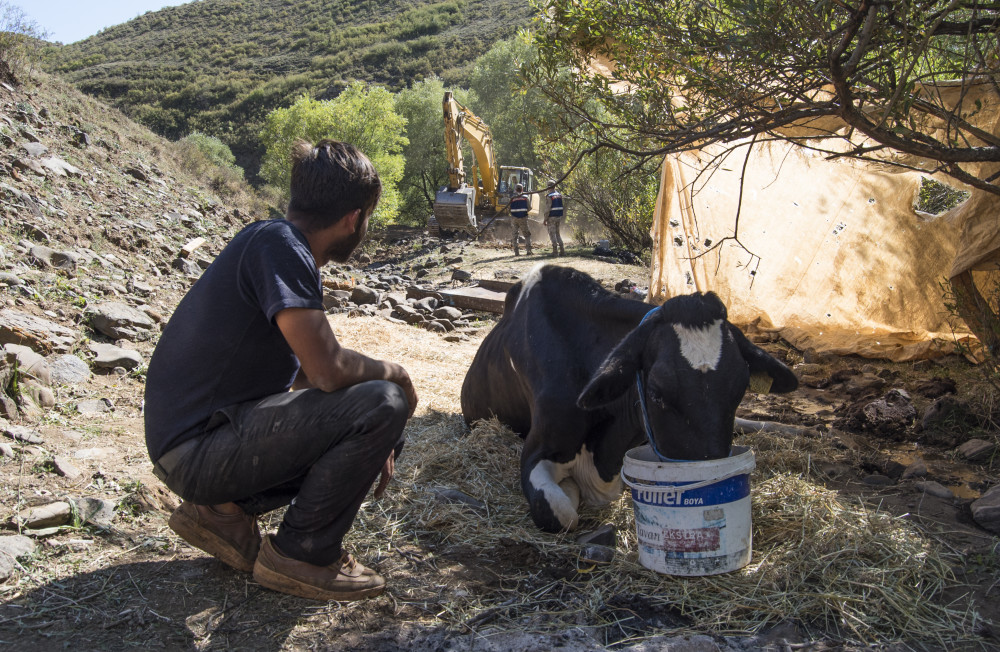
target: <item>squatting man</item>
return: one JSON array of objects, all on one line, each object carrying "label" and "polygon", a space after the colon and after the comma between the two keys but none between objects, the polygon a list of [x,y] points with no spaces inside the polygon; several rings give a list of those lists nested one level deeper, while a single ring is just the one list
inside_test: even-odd
[{"label": "squatting man", "polygon": [[[398,364],[374,359],[340,345],[325,317],[320,270],[329,261],[345,262],[366,234],[369,219],[382,193],[381,180],[369,159],[352,145],[325,139],[315,145],[300,143],[293,149],[289,208],[285,218],[254,223],[237,234],[181,301],[165,329],[151,359],[147,375],[145,425],[147,448],[157,476],[184,500],[168,521],[172,530],[189,543],[241,571],[250,572],[261,585],[285,593],[322,600],[353,600],[383,592],[386,581],[342,548],[342,542],[376,478],[375,498],[380,498],[394,472],[394,463],[403,446],[403,427],[417,406],[417,395],[406,370]],[[256,516],[287,505],[278,531],[261,539]]]}]

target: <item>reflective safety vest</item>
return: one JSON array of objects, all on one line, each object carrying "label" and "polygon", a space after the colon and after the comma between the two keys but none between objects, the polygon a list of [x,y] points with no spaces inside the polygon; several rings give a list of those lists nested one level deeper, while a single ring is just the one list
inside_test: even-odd
[{"label": "reflective safety vest", "polygon": [[551,207],[549,211],[548,217],[562,217],[564,213],[563,200],[562,195],[557,191],[551,191],[547,196],[551,202]]},{"label": "reflective safety vest", "polygon": [[525,218],[528,216],[529,208],[529,198],[522,194],[511,198],[509,205],[511,215],[515,218]]}]

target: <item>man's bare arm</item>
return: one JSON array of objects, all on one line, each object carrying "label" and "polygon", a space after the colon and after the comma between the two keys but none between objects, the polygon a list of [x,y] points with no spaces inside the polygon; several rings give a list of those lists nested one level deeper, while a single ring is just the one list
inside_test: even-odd
[{"label": "man's bare arm", "polygon": [[275,320],[284,337],[300,362],[302,368],[294,384],[295,388],[315,387],[329,392],[370,380],[386,380],[398,384],[406,394],[412,416],[417,403],[417,396],[407,372],[403,367],[395,363],[374,359],[340,345],[327,320],[325,313],[317,309],[289,308],[277,313]]}]

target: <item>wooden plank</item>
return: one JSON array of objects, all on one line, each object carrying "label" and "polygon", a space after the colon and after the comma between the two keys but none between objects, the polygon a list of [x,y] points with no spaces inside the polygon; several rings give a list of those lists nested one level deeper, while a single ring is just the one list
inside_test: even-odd
[{"label": "wooden plank", "polygon": [[477,310],[499,314],[503,313],[506,292],[497,292],[481,287],[466,287],[452,290],[443,290],[439,292],[445,302],[461,309]]},{"label": "wooden plank", "polygon": [[201,237],[197,237],[190,241],[183,246],[180,251],[180,256],[189,259],[196,250],[206,243],[206,239]]},{"label": "wooden plank", "polygon": [[519,281],[494,280],[488,279],[480,279],[478,282],[479,287],[489,290],[497,292],[505,293]]}]

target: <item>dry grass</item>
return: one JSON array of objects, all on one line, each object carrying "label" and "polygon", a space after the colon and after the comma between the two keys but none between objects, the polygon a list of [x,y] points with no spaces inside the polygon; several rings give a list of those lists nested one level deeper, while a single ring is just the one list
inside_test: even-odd
[{"label": "dry grass", "polygon": [[[462,423],[459,394],[462,379],[481,338],[454,345],[428,333],[382,321],[334,319],[334,327],[344,344],[378,356],[405,361],[421,397],[421,405],[408,426],[408,447],[397,469],[395,484],[380,505],[370,505],[351,537],[363,554],[377,555],[389,548],[419,543],[481,552],[501,579],[483,591],[458,596],[446,610],[428,615],[427,620],[466,630],[489,624],[490,628],[547,631],[582,625],[603,629],[613,643],[652,633],[632,631],[620,622],[622,610],[611,607],[639,599],[649,613],[679,616],[691,629],[725,635],[758,632],[788,619],[801,623],[810,634],[864,644],[904,641],[944,649],[973,639],[976,614],[954,609],[941,601],[943,588],[956,585],[948,566],[958,560],[911,523],[860,503],[846,502],[835,493],[809,480],[809,461],[824,443],[814,438],[779,438],[760,434],[740,439],[756,451],[757,469],[752,478],[754,558],[746,568],[719,576],[684,578],[659,575],[638,565],[631,501],[627,495],[602,512],[582,511],[585,523],[612,522],[618,529],[618,552],[613,562],[595,567],[579,562],[580,547],[571,536],[544,535],[531,524],[518,482],[520,439],[496,421],[479,423],[470,433]],[[482,514],[464,505],[434,501],[431,489],[440,486],[457,489],[487,504]],[[500,553],[514,548],[538,563],[518,563],[518,557]]]}]

